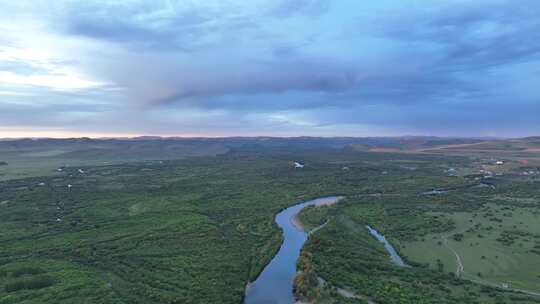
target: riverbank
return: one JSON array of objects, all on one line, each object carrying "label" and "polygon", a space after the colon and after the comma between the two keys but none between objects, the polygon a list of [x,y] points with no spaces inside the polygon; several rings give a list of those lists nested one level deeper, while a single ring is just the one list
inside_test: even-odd
[{"label": "riverbank", "polygon": [[[313,204],[315,205],[309,205],[316,207],[329,206],[333,205],[337,203],[345,198],[344,196],[337,196],[338,199],[336,200],[330,198],[326,198],[318,199],[317,203]],[[298,230],[305,231],[305,227],[304,226],[299,218],[299,215],[303,208],[297,212],[291,219],[291,222]]]}]

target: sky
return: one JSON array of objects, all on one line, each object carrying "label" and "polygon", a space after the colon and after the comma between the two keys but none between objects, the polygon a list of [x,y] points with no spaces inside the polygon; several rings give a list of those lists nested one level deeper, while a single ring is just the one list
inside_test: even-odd
[{"label": "sky", "polygon": [[369,1],[347,0],[227,0],[79,1],[5,0],[0,2],[0,137],[136,136],[141,135],[188,136],[390,136],[408,135],[521,137],[540,135],[540,0],[385,0]]}]

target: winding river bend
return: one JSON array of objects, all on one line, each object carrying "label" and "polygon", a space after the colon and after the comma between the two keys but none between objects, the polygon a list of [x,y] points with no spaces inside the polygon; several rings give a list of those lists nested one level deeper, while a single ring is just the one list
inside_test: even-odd
[{"label": "winding river bend", "polygon": [[[265,268],[255,282],[251,283],[247,289],[245,297],[244,304],[290,304],[295,303],[295,298],[293,292],[293,283],[296,272],[296,263],[302,247],[308,238],[308,234],[294,222],[296,216],[302,209],[311,206],[334,204],[345,197],[339,196],[331,196],[316,199],[297,204],[286,209],[277,214],[275,220],[278,225],[283,231],[284,240],[277,254]],[[385,246],[395,264],[402,267],[408,267],[387,240],[373,228],[366,226],[370,233]]]},{"label": "winding river bend", "polygon": [[296,226],[293,221],[296,215],[305,207],[316,205],[332,204],[337,202],[344,197],[336,196],[330,196],[316,199],[297,204],[282,211],[276,215],[276,222],[283,231],[284,240],[277,254],[265,268],[258,278],[247,288],[244,304],[291,304],[295,302],[293,291],[293,282],[296,272],[296,263],[303,245],[307,239],[308,235],[302,228]]}]

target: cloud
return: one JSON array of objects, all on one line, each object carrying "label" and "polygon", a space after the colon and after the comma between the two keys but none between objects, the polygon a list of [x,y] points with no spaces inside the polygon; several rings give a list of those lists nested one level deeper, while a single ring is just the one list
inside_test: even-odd
[{"label": "cloud", "polygon": [[246,35],[257,30],[257,26],[244,11],[245,8],[229,5],[225,2],[219,5],[205,5],[205,2],[198,3],[159,1],[151,2],[137,2],[131,5],[88,2],[81,6],[77,5],[68,6],[59,30],[68,35],[111,42],[125,45],[128,49],[135,49],[139,51],[166,52],[196,52],[216,45],[237,35]]},{"label": "cloud", "polygon": [[255,98],[259,94],[271,93],[276,94],[285,94],[292,91],[315,92],[338,92],[347,90],[357,85],[358,77],[356,69],[333,63],[329,64],[315,61],[309,62],[294,61],[290,62],[278,62],[274,61],[265,63],[254,63],[249,67],[242,70],[225,67],[224,71],[212,71],[212,67],[207,67],[188,74],[184,77],[179,77],[180,81],[170,84],[178,89],[178,93],[164,100],[158,100],[158,102],[181,102],[186,99],[197,97],[210,97],[234,95],[245,95]]},{"label": "cloud", "polygon": [[[438,45],[444,53],[441,62],[447,65],[455,65],[459,69],[471,69],[495,66],[529,60],[538,60],[540,53],[540,20],[536,17],[540,12],[540,6],[537,1],[530,0],[518,1],[509,1],[479,1],[469,2],[458,1],[428,10],[401,12],[393,22],[385,23],[379,26],[379,32],[389,39],[398,40],[410,45],[421,43]],[[378,21],[384,17],[377,17]]]},{"label": "cloud", "polygon": [[[100,7],[99,11],[94,11],[93,7],[83,8],[83,13],[70,14],[65,23],[65,30],[67,34],[95,39],[100,39],[115,43],[122,43],[132,47],[143,49],[187,51],[205,35],[204,31],[205,23],[210,21],[210,19],[194,11],[170,16],[149,16],[152,12],[140,10],[124,9],[116,7]],[[82,8],[74,8],[73,11],[80,12]]]},{"label": "cloud", "polygon": [[19,118],[19,125],[50,126],[107,132],[170,134],[288,134],[363,135],[373,129],[383,135],[410,133],[492,135],[496,133],[514,134],[538,132],[540,123],[532,113],[538,113],[540,57],[540,4],[533,0],[514,1],[502,0],[456,1],[430,0],[418,5],[388,1],[375,2],[310,0],[200,1],[128,1],[118,2],[98,1],[72,2],[24,1],[0,4],[0,28],[4,33],[0,50],[0,126],[17,127],[17,118],[30,109],[39,109],[40,116],[32,114],[35,119]]},{"label": "cloud", "polygon": [[290,17],[299,14],[303,14],[311,17],[315,16],[319,16],[324,13],[328,12],[331,2],[328,0],[277,0],[270,11],[272,15],[280,17]]}]

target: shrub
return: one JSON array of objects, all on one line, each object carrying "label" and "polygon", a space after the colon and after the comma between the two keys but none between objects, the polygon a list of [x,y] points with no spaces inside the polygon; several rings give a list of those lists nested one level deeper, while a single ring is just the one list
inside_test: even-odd
[{"label": "shrub", "polygon": [[455,234],[451,237],[456,241],[461,241],[463,239],[464,235],[460,233],[456,234]]},{"label": "shrub", "polygon": [[32,275],[41,274],[45,272],[42,269],[34,267],[22,267],[13,271],[12,274],[13,277],[19,277],[25,275]]},{"label": "shrub", "polygon": [[55,281],[52,277],[45,275],[41,275],[28,278],[18,279],[7,283],[4,288],[6,292],[13,292],[18,291],[24,289],[39,289],[47,287],[54,285]]},{"label": "shrub", "polygon": [[13,281],[6,284],[4,289],[5,289],[6,292],[14,292],[25,288],[24,280],[16,280],[18,281]]},{"label": "shrub", "polygon": [[36,276],[32,278],[27,280],[25,283],[25,288],[28,289],[39,289],[47,287],[54,285],[55,281],[51,276],[43,275],[39,275],[41,276]]}]

